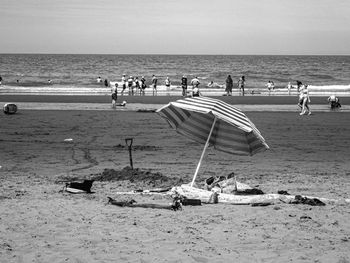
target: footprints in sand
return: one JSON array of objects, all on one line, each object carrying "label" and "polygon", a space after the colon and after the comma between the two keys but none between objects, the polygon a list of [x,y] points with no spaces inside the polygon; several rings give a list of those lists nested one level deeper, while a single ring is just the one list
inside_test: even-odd
[{"label": "footprints in sand", "polygon": [[90,148],[97,138],[97,136],[93,136],[91,140],[88,142],[83,144],[85,146],[80,148],[78,143],[73,144],[71,148],[72,152],[71,153],[71,158],[74,162],[74,164],[78,165],[82,163],[86,164],[85,165],[81,167],[73,168],[72,170],[73,172],[81,170],[89,169],[90,168],[98,165],[99,163],[92,155],[90,149]]}]

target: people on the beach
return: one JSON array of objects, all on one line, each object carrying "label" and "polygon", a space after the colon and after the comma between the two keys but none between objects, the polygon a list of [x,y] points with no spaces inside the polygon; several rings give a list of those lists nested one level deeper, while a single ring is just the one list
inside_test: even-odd
[{"label": "people on the beach", "polygon": [[292,87],[291,82],[288,82],[287,86],[288,94],[289,96],[291,93],[291,91]]},{"label": "people on the beach", "polygon": [[273,91],[275,87],[274,86],[274,82],[270,80],[266,83],[265,87],[266,86],[267,87],[269,95],[270,95],[271,91],[272,89]]},{"label": "people on the beach", "polygon": [[122,89],[121,94],[123,97],[124,92],[126,88],[126,76],[124,73],[121,79],[122,85]]},{"label": "people on the beach", "polygon": [[167,95],[170,95],[170,90],[171,82],[169,78],[170,77],[166,77],[165,81],[166,91],[167,91]]},{"label": "people on the beach", "polygon": [[300,92],[300,98],[302,101],[302,109],[300,113],[300,115],[307,115],[305,114],[311,115],[311,110],[310,112],[309,104],[311,101],[309,96],[308,85],[304,84],[305,85],[301,85],[299,92]]},{"label": "people on the beach", "polygon": [[184,98],[187,94],[187,78],[184,74],[183,77],[181,79],[182,95]]},{"label": "people on the beach", "polygon": [[244,75],[240,77],[237,84],[239,91],[240,92],[243,97],[245,93],[244,89],[245,87],[245,77]]},{"label": "people on the beach", "polygon": [[297,86],[298,100],[298,104],[296,105],[298,105],[301,110],[302,108],[303,98],[301,93],[300,92],[302,86],[302,82],[297,80],[296,82]]},{"label": "people on the beach", "polygon": [[157,82],[158,80],[156,76],[154,74],[152,77],[152,84],[153,92],[153,96],[156,95],[157,95]]},{"label": "people on the beach", "polygon": [[112,104],[112,108],[114,109],[116,108],[116,104],[118,95],[117,87],[118,89],[118,83],[116,82],[114,86],[111,87],[111,92]]},{"label": "people on the beach", "polygon": [[191,94],[191,97],[197,97],[201,96],[201,94],[198,86],[193,86]]},{"label": "people on the beach", "polygon": [[142,76],[140,82],[141,80],[141,95],[145,96],[143,95],[145,95],[145,90],[147,86],[146,84],[146,80],[144,76]]},{"label": "people on the beach", "polygon": [[165,81],[165,85],[167,89],[169,89],[171,85],[171,81],[170,81],[169,77],[166,77]]},{"label": "people on the beach", "polygon": [[108,87],[109,85],[107,78],[106,80],[105,78],[104,83],[105,87]]},{"label": "people on the beach", "polygon": [[192,89],[196,87],[199,87],[200,83],[198,78],[196,75],[191,81]]},{"label": "people on the beach", "polygon": [[0,77],[0,85],[2,85],[2,80],[3,80],[1,76]]},{"label": "people on the beach", "polygon": [[139,80],[138,77],[135,77],[134,81],[136,90],[136,92],[138,92],[140,96],[141,94],[141,85]]},{"label": "people on the beach", "polygon": [[341,107],[340,100],[339,98],[334,95],[330,95],[332,96],[329,96],[327,100],[329,104],[331,109],[333,110],[337,109]]},{"label": "people on the beach", "polygon": [[224,86],[225,85],[220,85],[217,83],[213,81],[210,81],[207,85],[208,88],[223,88]]},{"label": "people on the beach", "polygon": [[133,84],[134,81],[132,76],[129,76],[128,81],[127,79],[128,89],[128,94],[130,95],[134,95]]},{"label": "people on the beach", "polygon": [[99,76],[96,81],[98,82],[96,83],[102,83],[102,78]]},{"label": "people on the beach", "polygon": [[231,75],[227,75],[229,76],[226,79],[226,89],[225,89],[227,97],[228,96],[232,96],[233,82],[232,77],[231,79]]}]

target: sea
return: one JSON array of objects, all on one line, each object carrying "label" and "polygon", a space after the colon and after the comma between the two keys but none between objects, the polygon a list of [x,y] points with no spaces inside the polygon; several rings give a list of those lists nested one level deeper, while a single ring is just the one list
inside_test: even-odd
[{"label": "sea", "polygon": [[112,82],[119,82],[123,74],[127,76],[144,76],[149,85],[153,74],[158,77],[158,83],[162,84],[167,76],[171,81],[172,85],[180,85],[181,76],[185,75],[189,80],[197,76],[203,85],[212,81],[220,85],[224,84],[228,74],[237,82],[240,76],[245,76],[247,89],[257,89],[264,88],[268,80],[274,81],[276,87],[286,87],[289,81],[294,84],[296,80],[315,86],[326,87],[336,86],[341,87],[350,85],[350,56],[292,56],[270,55],[132,55],[67,54],[0,54],[0,75],[2,79],[2,85],[17,87],[47,87],[48,89],[58,87],[72,88],[87,87],[95,87],[99,85],[96,80],[99,76]]}]

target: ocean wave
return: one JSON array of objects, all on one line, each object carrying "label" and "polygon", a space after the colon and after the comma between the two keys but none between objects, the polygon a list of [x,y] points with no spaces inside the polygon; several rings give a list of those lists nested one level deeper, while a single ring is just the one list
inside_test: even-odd
[{"label": "ocean wave", "polygon": [[[153,73],[158,77],[158,83],[163,84],[166,76],[169,76],[173,85],[180,85],[182,75],[186,74],[189,81],[195,76],[200,77],[203,86],[212,81],[221,84],[225,83],[226,78],[230,73],[235,83],[241,75],[246,75],[246,87],[253,89],[262,89],[268,80],[273,80],[277,86],[287,85],[289,81],[293,82],[297,80],[317,86],[338,85],[348,85],[350,81],[350,56],[243,56],[213,55],[209,56],[199,55],[90,55],[60,55],[38,54],[1,54],[0,59],[0,73],[3,79],[3,84],[12,86],[35,87],[47,86],[48,79],[52,79],[54,86],[66,86],[89,87],[93,88],[101,87],[95,82],[98,76],[113,82],[121,80],[122,74],[137,76],[145,76],[147,85],[150,85]],[[16,83],[18,79],[20,84]]]}]

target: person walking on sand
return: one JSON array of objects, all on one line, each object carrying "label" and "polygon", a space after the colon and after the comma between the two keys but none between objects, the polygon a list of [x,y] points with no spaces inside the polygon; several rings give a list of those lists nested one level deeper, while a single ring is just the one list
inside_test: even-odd
[{"label": "person walking on sand", "polygon": [[231,79],[231,75],[227,75],[229,76],[226,79],[226,89],[225,89],[227,97],[228,96],[232,96],[233,82],[232,77]]},{"label": "person walking on sand", "polygon": [[245,86],[245,77],[244,75],[240,77],[237,84],[239,91],[240,93],[241,91],[241,95],[244,96],[245,92],[244,90]]},{"label": "person walking on sand", "polygon": [[184,74],[183,77],[181,79],[182,95],[184,98],[187,94],[187,78]]},{"label": "person walking on sand", "polygon": [[302,109],[303,98],[301,92],[300,92],[303,85],[302,86],[302,82],[297,80],[296,82],[297,86],[298,102],[298,104],[297,104],[300,109]]},{"label": "person walking on sand", "polygon": [[126,76],[124,73],[121,79],[122,87],[121,95],[123,96],[124,92],[126,88]]},{"label": "person walking on sand", "polygon": [[311,110],[310,112],[309,104],[311,101],[309,96],[308,85],[304,84],[300,89],[300,96],[302,100],[302,110],[300,114],[301,115],[307,115],[305,114],[311,115]]},{"label": "person walking on sand", "polygon": [[153,96],[156,95],[157,95],[157,82],[158,80],[156,76],[154,74],[152,77],[152,84],[153,92]]},{"label": "person walking on sand", "polygon": [[112,108],[114,109],[116,108],[116,104],[118,95],[117,87],[118,89],[118,83],[116,82],[114,86],[111,87],[111,92],[112,104]]},{"label": "person walking on sand", "polygon": [[2,80],[3,80],[1,76],[0,77],[0,87],[2,84]]}]

